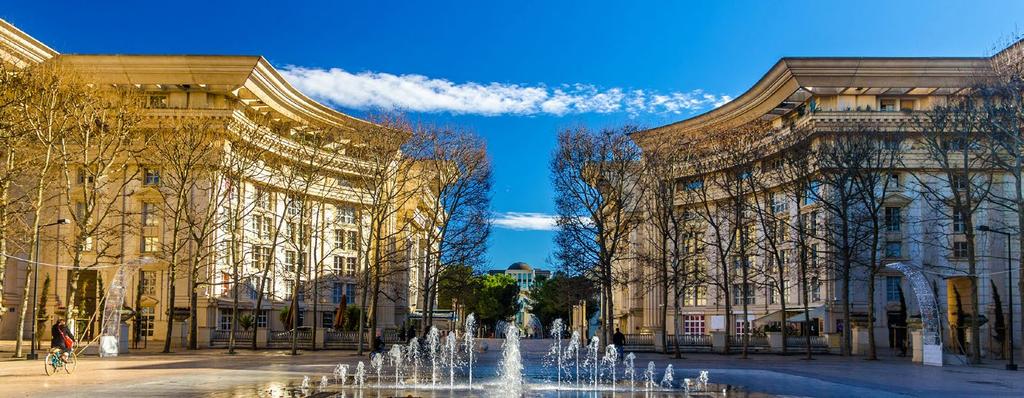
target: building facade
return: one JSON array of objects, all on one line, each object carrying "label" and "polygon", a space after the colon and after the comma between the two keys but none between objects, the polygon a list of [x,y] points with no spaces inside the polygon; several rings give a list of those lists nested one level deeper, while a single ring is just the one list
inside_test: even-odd
[{"label": "building facade", "polygon": [[[184,119],[218,132],[220,150],[210,156],[222,162],[244,163],[250,172],[241,175],[213,174],[188,190],[190,207],[212,214],[210,226],[198,239],[195,232],[180,232],[178,265],[172,281],[167,250],[175,234],[164,190],[172,173],[157,163],[148,147],[127,165],[114,197],[105,199],[113,210],[96,222],[112,234],[85,238],[78,250],[70,249],[77,233],[68,224],[41,227],[39,281],[48,280],[51,287],[44,292],[44,336],[55,317],[64,317],[73,272],[76,276],[77,308],[90,315],[103,306],[104,293],[122,264],[138,264],[138,271],[125,277],[125,305],[138,313],[139,322],[131,322],[132,334],[143,342],[164,341],[168,315],[178,319],[171,333],[174,346],[186,340],[188,311],[194,306],[199,346],[207,345],[213,332],[232,328],[236,290],[239,315],[250,315],[256,329],[283,331],[296,326],[333,328],[341,307],[361,307],[365,274],[375,245],[387,246],[379,300],[374,312],[378,329],[401,327],[413,309],[408,273],[415,268],[416,242],[421,242],[416,220],[420,203],[414,195],[388,210],[377,237],[386,235],[388,244],[371,242],[370,196],[366,191],[366,160],[356,153],[362,138],[380,126],[332,110],[299,93],[261,56],[123,55],[78,55],[58,53],[0,19],[0,60],[19,68],[54,64],[91,86],[127,89],[143,97],[142,126],[157,135],[164,126],[180,126]],[[28,254],[22,251],[9,261],[4,286],[4,314],[0,338],[14,339],[23,297]],[[87,172],[71,178],[70,194],[53,191],[40,214],[43,220],[72,219],[82,191],[97,184]],[[311,176],[295,171],[309,166],[310,149],[301,139],[310,132],[329,131],[335,139],[329,145],[336,149]],[[96,320],[75,313],[77,333],[88,338],[98,333]],[[298,295],[296,323],[285,315]],[[419,191],[412,180],[402,180],[400,190]],[[76,268],[70,259],[77,252],[81,257]],[[262,306],[256,306],[262,287]],[[176,287],[173,298],[167,289]]]},{"label": "building facade", "polygon": [[[661,151],[668,145],[706,145],[727,157],[747,151],[743,168],[728,162],[677,160],[671,180],[675,208],[682,216],[677,250],[683,264],[675,271],[696,282],[680,282],[666,294],[656,265],[641,255],[629,255],[617,261],[618,272],[632,276],[614,292],[616,325],[628,333],[657,333],[703,335],[726,330],[735,336],[748,332],[744,319],[761,332],[784,323],[797,333],[835,334],[852,327],[875,335],[879,348],[891,345],[893,328],[900,328],[920,313],[914,291],[904,274],[883,268],[885,263],[902,262],[920,266],[934,290],[942,313],[943,341],[951,353],[970,340],[957,335],[971,316],[964,218],[952,213],[948,197],[965,183],[949,180],[930,157],[919,127],[929,111],[975,86],[981,77],[992,76],[993,61],[1021,48],[1020,43],[991,58],[782,58],[752,88],[726,105],[690,119],[636,133],[633,137],[646,152]],[[833,172],[809,162],[801,175],[814,193],[794,196],[788,187],[796,181],[777,177],[758,186],[760,194],[741,199],[743,210],[732,212],[737,192],[753,192],[742,187],[732,192],[723,182],[710,189],[711,180],[739,181],[738,186],[765,170],[782,170],[798,148],[817,148],[841,135],[864,134],[897,154],[899,161],[885,173],[888,180],[878,213],[881,229],[875,277],[869,279],[866,266],[850,266],[851,325],[843,325],[843,276],[832,266],[838,258],[830,228],[840,221],[820,199],[829,196],[821,174]],[[1013,274],[1007,273],[1007,236],[979,231],[976,235],[979,315],[988,321],[980,329],[983,355],[997,353],[1003,345],[995,339],[996,295],[1002,296],[1001,314],[1021,312],[1017,286],[1019,246],[1012,244]],[[977,205],[972,224],[1010,231],[1016,230],[1017,212],[988,199]],[[655,227],[647,223],[631,234],[632,254],[661,252]],[[802,292],[799,276],[796,221],[800,217],[807,234],[808,290]],[[1015,188],[1010,175],[994,170],[978,173],[992,191],[1011,198]],[[874,284],[874,313],[868,313],[868,284]],[[852,256],[858,262],[870,262],[869,248]],[[1007,283],[1013,283],[1014,308],[1007,307]],[[778,246],[769,253],[767,235],[774,236]],[[731,306],[731,324],[726,324],[726,296]],[[874,331],[865,330],[868,316],[875,318]],[[812,321],[802,325],[804,303]],[[724,279],[721,264],[727,264],[732,275]],[[788,309],[783,314],[779,298],[784,294]],[[762,222],[767,213],[779,229]],[[866,345],[866,339],[854,337],[855,344]],[[1019,330],[1020,318],[1009,326]],[[733,225],[736,219],[746,219],[741,226]]]}]

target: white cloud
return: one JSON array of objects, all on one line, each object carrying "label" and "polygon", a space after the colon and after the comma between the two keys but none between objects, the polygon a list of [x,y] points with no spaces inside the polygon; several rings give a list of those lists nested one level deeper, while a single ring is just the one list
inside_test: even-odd
[{"label": "white cloud", "polygon": [[709,94],[700,89],[687,92],[662,93],[646,90],[614,87],[604,88],[588,84],[575,83],[549,87],[542,84],[482,83],[470,82],[456,83],[449,80],[414,74],[397,75],[370,71],[354,73],[337,68],[326,69],[289,66],[282,70],[282,75],[301,91],[321,101],[337,106],[355,109],[381,108],[420,112],[447,112],[455,114],[506,115],[526,115],[549,114],[559,116],[569,114],[626,112],[631,115],[646,113],[689,113],[712,107],[717,107],[731,100],[731,96]]},{"label": "white cloud", "polygon": [[557,229],[556,221],[558,216],[552,214],[521,212],[498,213],[493,220],[493,225],[499,228],[515,230],[552,231]]}]

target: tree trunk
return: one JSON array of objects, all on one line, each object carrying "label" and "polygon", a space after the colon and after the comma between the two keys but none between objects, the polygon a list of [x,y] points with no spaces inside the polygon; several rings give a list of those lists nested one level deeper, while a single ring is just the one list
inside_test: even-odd
[{"label": "tree trunk", "polygon": [[868,339],[868,360],[877,360],[875,335],[874,331],[875,325],[874,319],[875,309],[875,296],[876,286],[875,288],[876,273],[873,261],[869,270],[868,285],[868,315],[867,319]]}]

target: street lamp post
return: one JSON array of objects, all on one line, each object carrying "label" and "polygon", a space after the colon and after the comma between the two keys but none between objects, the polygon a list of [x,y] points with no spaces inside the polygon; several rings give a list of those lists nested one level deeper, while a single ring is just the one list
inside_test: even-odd
[{"label": "street lamp post", "polygon": [[34,259],[34,276],[32,292],[32,298],[33,306],[31,328],[31,337],[30,352],[26,358],[31,361],[39,358],[36,352],[36,325],[38,322],[38,310],[37,289],[39,281],[39,271],[40,241],[40,230],[44,227],[68,224],[68,219],[58,219],[56,222],[37,226],[35,233],[35,246],[34,250],[35,254]]},{"label": "street lamp post", "polygon": [[1011,238],[1014,234],[1006,231],[991,228],[986,225],[982,225],[978,227],[979,231],[996,233],[1005,236],[1007,241],[1007,281],[1009,305],[1008,326],[1008,333],[1007,337],[1009,342],[1009,360],[1004,369],[1015,371],[1019,368],[1014,362],[1014,338],[1013,333],[1014,329],[1013,314],[1014,316],[1013,303],[1013,298],[1012,283],[1013,275],[1012,271]]}]

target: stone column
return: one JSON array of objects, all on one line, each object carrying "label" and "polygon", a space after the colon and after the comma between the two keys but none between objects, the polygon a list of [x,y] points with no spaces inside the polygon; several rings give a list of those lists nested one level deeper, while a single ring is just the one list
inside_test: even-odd
[{"label": "stone column", "polygon": [[711,335],[713,351],[719,353],[724,353],[727,341],[726,340],[727,336],[725,331],[711,331]]},{"label": "stone column", "polygon": [[781,353],[783,345],[783,337],[782,332],[767,332],[767,337],[770,349],[773,352]]},{"label": "stone column", "polygon": [[257,344],[257,348],[264,348],[268,347],[269,343],[269,328],[257,328],[256,333]]}]

